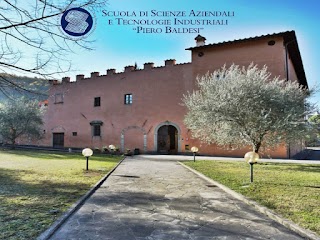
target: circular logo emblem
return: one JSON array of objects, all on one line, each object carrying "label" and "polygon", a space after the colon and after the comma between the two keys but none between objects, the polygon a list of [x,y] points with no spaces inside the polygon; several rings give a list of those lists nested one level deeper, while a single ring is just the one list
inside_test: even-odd
[{"label": "circular logo emblem", "polygon": [[61,26],[63,31],[70,36],[74,38],[79,38],[83,37],[88,34],[93,27],[93,23],[94,23],[92,15],[85,9],[79,7],[69,8],[66,12],[64,12],[61,18]]}]

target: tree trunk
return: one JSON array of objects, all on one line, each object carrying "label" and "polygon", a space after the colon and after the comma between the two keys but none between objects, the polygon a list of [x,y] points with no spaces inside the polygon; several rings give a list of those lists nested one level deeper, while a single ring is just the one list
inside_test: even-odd
[{"label": "tree trunk", "polygon": [[11,149],[15,149],[15,148],[16,140],[15,142],[16,138],[15,136],[12,136],[11,141]]},{"label": "tree trunk", "polygon": [[14,151],[15,147],[15,140],[12,140],[11,143],[11,149],[13,149]]},{"label": "tree trunk", "polygon": [[258,143],[254,145],[254,149],[253,149],[255,153],[259,153],[258,152],[261,146],[261,142]]}]

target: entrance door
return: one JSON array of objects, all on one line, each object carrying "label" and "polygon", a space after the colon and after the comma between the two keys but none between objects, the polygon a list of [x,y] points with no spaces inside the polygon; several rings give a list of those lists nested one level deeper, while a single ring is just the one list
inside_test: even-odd
[{"label": "entrance door", "polygon": [[177,136],[178,132],[176,128],[174,126],[170,125],[165,125],[161,127],[160,127],[158,131],[158,148],[157,148],[159,153],[166,154],[175,154],[177,153],[178,145]]},{"label": "entrance door", "polygon": [[63,148],[64,146],[64,133],[53,133],[53,148]]}]

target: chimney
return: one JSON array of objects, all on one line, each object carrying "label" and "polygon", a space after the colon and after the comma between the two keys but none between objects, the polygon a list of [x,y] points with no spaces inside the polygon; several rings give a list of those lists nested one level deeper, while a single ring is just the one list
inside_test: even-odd
[{"label": "chimney", "polygon": [[148,62],[150,63],[145,63],[144,65],[144,69],[150,69],[154,68],[154,63],[152,62]]},{"label": "chimney", "polygon": [[91,78],[99,77],[99,72],[92,72],[91,74]]},{"label": "chimney", "polygon": [[76,75],[76,81],[83,80],[84,79],[84,75],[82,74],[78,74],[80,75]]},{"label": "chimney", "polygon": [[69,83],[70,81],[70,77],[63,77],[62,79],[62,83]]},{"label": "chimney", "polygon": [[116,70],[114,69],[108,69],[107,71],[107,75],[112,75],[116,73]]},{"label": "chimney", "polygon": [[206,38],[200,35],[199,35],[195,38],[196,42],[196,46],[198,47],[206,45],[205,44]]},{"label": "chimney", "polygon": [[126,66],[125,69],[124,73],[125,72],[130,72],[135,70],[135,67],[133,66]]},{"label": "chimney", "polygon": [[172,66],[176,64],[176,60],[174,59],[168,59],[170,60],[165,60],[165,66]]}]

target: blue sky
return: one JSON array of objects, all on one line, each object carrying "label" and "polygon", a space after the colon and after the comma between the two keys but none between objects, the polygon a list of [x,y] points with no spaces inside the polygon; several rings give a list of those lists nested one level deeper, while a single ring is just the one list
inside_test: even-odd
[{"label": "blue sky", "polygon": [[[137,13],[141,11],[186,11],[187,13],[191,10],[202,11],[234,11],[235,16],[228,19],[228,26],[204,26],[200,33],[207,38],[207,43],[213,43],[274,33],[291,30],[295,30],[308,82],[310,87],[314,87],[318,84],[319,66],[318,60],[320,51],[320,19],[318,11],[320,2],[316,0],[277,0],[262,0],[258,1],[248,0],[182,0],[178,1],[168,0],[109,0],[109,4],[102,10],[107,11],[128,11]],[[95,30],[87,39],[96,41],[91,46],[95,49],[91,52],[81,51],[70,57],[73,61],[73,67],[75,71],[70,73],[70,77],[74,80],[76,74],[84,74],[89,77],[90,72],[97,71],[105,75],[106,69],[114,68],[120,73],[125,66],[137,63],[140,68],[146,62],[154,62],[156,66],[164,65],[164,59],[176,59],[178,63],[191,62],[190,52],[183,49],[196,45],[194,39],[197,33],[136,33],[133,26],[109,25],[107,21],[115,17],[105,17],[99,10],[96,14],[97,25]],[[312,100],[320,103],[320,95],[318,94]],[[127,19],[147,19],[147,18],[123,17]],[[158,17],[149,18],[150,19],[171,19]]]}]

